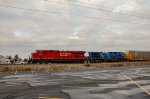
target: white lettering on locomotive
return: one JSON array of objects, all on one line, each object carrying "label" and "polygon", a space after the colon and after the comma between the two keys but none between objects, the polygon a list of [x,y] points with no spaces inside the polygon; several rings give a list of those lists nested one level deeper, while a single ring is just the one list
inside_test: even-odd
[{"label": "white lettering on locomotive", "polygon": [[70,56],[72,54],[70,53],[60,53],[60,56]]}]

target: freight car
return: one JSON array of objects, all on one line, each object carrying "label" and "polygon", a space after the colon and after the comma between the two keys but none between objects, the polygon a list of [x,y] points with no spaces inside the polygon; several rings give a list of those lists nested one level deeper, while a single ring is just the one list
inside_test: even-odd
[{"label": "freight car", "polygon": [[126,59],[125,60],[125,56],[124,52],[88,52],[89,55],[88,58],[89,61],[94,63],[97,62],[114,62],[125,61]]},{"label": "freight car", "polygon": [[31,57],[32,63],[40,63],[38,64],[47,63],[45,64],[52,63],[77,63],[84,62],[84,61],[86,58],[84,54],[87,52],[83,51],[67,51],[51,50],[36,50],[35,52],[31,54]]},{"label": "freight car", "polygon": [[150,61],[150,51],[126,51],[125,54],[128,61]]}]

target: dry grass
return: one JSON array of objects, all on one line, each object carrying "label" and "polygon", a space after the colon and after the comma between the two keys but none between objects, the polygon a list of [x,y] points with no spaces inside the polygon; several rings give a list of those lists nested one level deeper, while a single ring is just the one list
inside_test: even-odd
[{"label": "dry grass", "polygon": [[150,66],[150,61],[145,61],[143,62],[121,62],[107,63],[103,63],[91,64],[91,66],[96,67],[116,67],[129,66]]},{"label": "dry grass", "polygon": [[[83,64],[53,64],[45,65],[47,64],[42,64],[38,65],[40,64],[32,65],[33,64],[29,65],[0,65],[0,72],[5,72],[20,71],[43,71],[58,70],[74,70],[83,69],[90,68],[88,67],[87,67]],[[100,63],[90,64],[90,67],[92,67],[97,68],[110,67],[114,67],[129,66],[150,66],[150,62],[149,61],[147,62],[124,62],[108,63]]]},{"label": "dry grass", "polygon": [[56,70],[69,70],[83,68],[84,66],[84,64],[55,64],[47,65],[43,64],[39,65],[38,64],[34,65],[0,65],[0,72],[16,71],[41,71]]}]

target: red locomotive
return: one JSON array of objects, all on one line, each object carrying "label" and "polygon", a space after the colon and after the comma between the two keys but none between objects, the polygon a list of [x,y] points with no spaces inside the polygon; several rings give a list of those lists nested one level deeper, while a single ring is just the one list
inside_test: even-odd
[{"label": "red locomotive", "polygon": [[32,63],[40,63],[38,64],[47,63],[45,64],[52,63],[69,63],[67,62],[73,63],[73,62],[75,63],[84,62],[84,61],[86,58],[84,54],[87,52],[83,51],[67,51],[51,50],[36,50],[35,52],[31,54]]}]

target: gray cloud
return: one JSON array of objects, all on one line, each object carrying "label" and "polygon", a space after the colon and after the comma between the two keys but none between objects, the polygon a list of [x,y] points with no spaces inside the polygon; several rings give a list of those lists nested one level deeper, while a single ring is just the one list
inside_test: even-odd
[{"label": "gray cloud", "polygon": [[[133,49],[136,50],[150,50],[150,45],[149,47],[150,39],[150,32],[149,34],[150,28],[150,19],[143,18],[126,15],[119,13],[124,13],[144,17],[150,17],[148,12],[150,9],[142,5],[150,3],[146,0],[142,0],[143,4],[138,2],[133,2],[133,0],[111,0],[111,2],[106,0],[79,0],[76,2],[83,2],[87,3],[86,6],[98,8],[104,8],[113,12],[110,12],[86,8],[81,7],[77,6],[63,4],[59,4],[55,3],[50,0],[39,0],[37,3],[37,0],[0,0],[0,4],[34,9],[54,11],[66,13],[64,15],[53,13],[36,12],[34,11],[15,9],[11,8],[0,7],[0,50],[0,54],[5,55],[11,55],[18,54],[23,57],[27,57],[32,52],[36,49],[47,49],[70,50],[75,50],[98,51],[121,51]],[[74,14],[78,15],[94,17],[104,18],[106,19],[95,19],[83,17],[68,15],[66,14]],[[70,1],[64,0],[60,2],[72,3]],[[82,5],[84,4],[78,3],[73,3],[76,4]],[[119,20],[123,22],[113,21],[115,20]],[[140,23],[138,24],[132,24],[134,23]],[[102,6],[95,6],[100,5]]]}]

